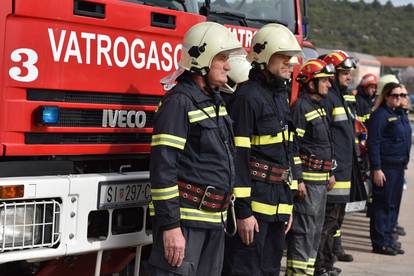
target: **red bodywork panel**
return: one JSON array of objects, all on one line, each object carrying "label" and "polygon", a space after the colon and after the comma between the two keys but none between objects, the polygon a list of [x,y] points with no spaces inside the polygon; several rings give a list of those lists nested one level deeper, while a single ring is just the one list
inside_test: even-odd
[{"label": "red bodywork panel", "polygon": [[[123,144],[121,139],[114,143],[103,143],[107,134],[111,134],[112,139],[116,139],[116,135],[136,133],[150,133],[153,126],[135,127],[103,127],[99,120],[103,120],[102,110],[144,111],[148,115],[154,113],[157,103],[157,97],[142,101],[140,96],[162,96],[163,92],[159,80],[176,69],[180,55],[183,35],[190,27],[199,22],[205,21],[205,17],[194,14],[137,4],[124,1],[106,0],[95,0],[94,3],[103,4],[105,8],[105,18],[101,19],[78,15],[74,15],[74,0],[51,1],[47,0],[14,0],[14,12],[12,12],[12,1],[2,1],[0,5],[0,59],[2,66],[0,82],[0,143],[4,148],[3,155],[12,156],[107,154],[144,153],[149,151],[148,139],[143,142],[134,142],[130,139]],[[39,106],[57,106],[72,114],[75,109],[78,114],[94,114],[95,123],[88,122],[88,115],[82,116],[82,126],[76,128],[76,118],[68,116],[65,120],[73,120],[62,125],[48,126],[40,125],[36,118],[36,111]],[[175,29],[151,26],[152,13],[162,17],[175,17]],[[86,138],[79,142],[64,143],[77,135],[82,134]],[[74,93],[68,101],[66,95],[54,100],[54,91],[63,95],[67,92]],[[133,96],[136,102],[129,104],[125,97]],[[77,100],[86,95],[90,96],[94,99]],[[94,138],[93,142],[81,142]],[[55,140],[47,144],[47,139]]]}]

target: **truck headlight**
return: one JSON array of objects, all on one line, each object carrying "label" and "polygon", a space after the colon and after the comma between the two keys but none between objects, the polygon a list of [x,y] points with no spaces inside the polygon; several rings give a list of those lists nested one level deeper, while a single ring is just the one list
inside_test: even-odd
[{"label": "truck headlight", "polygon": [[41,228],[36,224],[40,224],[41,216],[39,207],[37,207],[35,212],[34,206],[17,206],[14,208],[2,208],[0,211],[0,244],[5,244],[5,247],[9,247],[29,245],[38,243],[40,236],[40,232]]},{"label": "truck headlight", "polygon": [[10,203],[6,202],[0,203],[0,251],[32,248],[37,247],[53,246],[60,237],[59,233],[57,232],[60,210],[60,205],[53,200],[52,201],[38,202],[26,202]]}]

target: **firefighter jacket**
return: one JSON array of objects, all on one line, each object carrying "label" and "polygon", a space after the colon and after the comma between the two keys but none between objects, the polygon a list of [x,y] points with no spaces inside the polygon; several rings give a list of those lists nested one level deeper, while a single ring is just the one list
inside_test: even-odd
[{"label": "firefighter jacket", "polygon": [[411,144],[411,128],[408,120],[405,114],[398,109],[397,110],[393,110],[384,104],[372,113],[368,126],[369,135],[368,138],[368,150],[371,169],[374,170],[396,168],[403,168],[408,164]]},{"label": "firefighter jacket", "polygon": [[369,163],[367,153],[366,142],[368,134],[367,131],[367,124],[370,117],[373,103],[373,97],[371,97],[365,93],[363,87],[359,86],[357,87],[356,104],[356,112],[358,121],[355,124],[356,140],[355,142],[360,145],[356,148],[360,151],[357,152],[359,158],[358,159],[364,178],[368,178],[369,174],[368,175],[369,169]]},{"label": "firefighter jacket", "polygon": [[364,92],[362,87],[358,87],[357,89],[356,102],[356,109],[357,117],[361,122],[365,124],[368,120],[370,116],[373,103],[372,101],[372,97],[371,97]]},{"label": "firefighter jacket", "polygon": [[313,99],[311,97],[307,92],[302,92],[303,93],[298,99],[292,109],[293,123],[295,127],[297,135],[300,155],[307,158],[302,161],[302,177],[306,184],[319,184],[326,185],[330,175],[330,170],[317,170],[305,165],[310,156],[316,160],[332,162],[333,156],[332,140],[329,125],[326,116],[326,112],[321,102]]},{"label": "firefighter jacket", "polygon": [[227,216],[224,212],[213,212],[205,211],[195,207],[179,196],[179,188],[177,181],[193,184],[203,187],[212,186],[221,191],[231,193],[234,182],[234,148],[231,121],[217,91],[214,98],[204,94],[191,78],[187,77],[180,80],[178,84],[163,98],[154,120],[154,131],[152,136],[150,169],[152,200],[155,213],[154,226],[163,229],[170,229],[182,225],[189,227],[216,229],[222,228],[223,218]]},{"label": "firefighter jacket", "polygon": [[354,119],[356,114],[355,107],[356,100],[354,95],[346,89],[339,88],[337,84],[333,82],[332,86],[327,95],[323,100],[327,115],[328,120],[330,127],[333,144],[334,158],[337,162],[337,166],[333,173],[336,179],[336,183],[331,191],[328,192],[328,202],[335,203],[344,203],[349,202],[351,185],[353,162],[356,154],[354,124]]},{"label": "firefighter jacket", "polygon": [[[292,189],[297,189],[297,179],[301,177],[300,159],[297,153],[297,149],[294,145],[294,131],[288,127],[290,111],[288,103],[288,97],[284,81],[278,80],[268,81],[262,71],[253,68],[250,72],[248,81],[239,87],[230,103],[228,108],[230,115],[234,121],[234,125],[236,152],[236,181],[234,191],[236,198],[235,208],[237,217],[241,219],[246,218],[254,214],[256,218],[269,222],[280,221],[286,221],[292,213]],[[293,180],[287,183],[268,183],[264,181],[258,181],[251,179],[250,168],[250,162],[256,159],[271,163],[283,168],[292,168]]]}]

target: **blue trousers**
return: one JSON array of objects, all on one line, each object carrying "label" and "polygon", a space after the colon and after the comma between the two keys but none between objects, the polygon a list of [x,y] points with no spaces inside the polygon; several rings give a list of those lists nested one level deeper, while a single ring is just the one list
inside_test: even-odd
[{"label": "blue trousers", "polygon": [[404,177],[404,169],[402,168],[392,169],[384,169],[382,170],[386,178],[386,181],[383,187],[379,187],[373,184],[373,194],[372,211],[370,223],[370,235],[373,248],[379,248],[385,246],[389,247],[393,245],[392,230],[396,225],[398,218],[398,212],[402,197]]}]

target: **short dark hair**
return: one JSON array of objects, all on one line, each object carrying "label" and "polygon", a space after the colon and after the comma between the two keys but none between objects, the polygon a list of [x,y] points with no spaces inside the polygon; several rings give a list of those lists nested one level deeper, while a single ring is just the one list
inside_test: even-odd
[{"label": "short dark hair", "polygon": [[391,83],[387,83],[383,88],[382,94],[383,92],[385,96],[389,96],[393,89],[394,90],[396,88],[401,88],[401,85],[397,83],[393,82],[389,82]]}]

